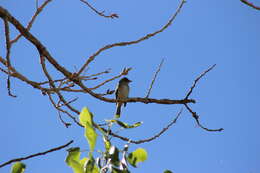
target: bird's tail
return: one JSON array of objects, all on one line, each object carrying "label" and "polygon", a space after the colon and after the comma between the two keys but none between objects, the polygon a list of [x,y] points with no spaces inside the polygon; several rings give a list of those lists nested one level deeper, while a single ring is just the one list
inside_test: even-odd
[{"label": "bird's tail", "polygon": [[116,118],[119,118],[121,113],[121,107],[122,103],[118,103],[117,105],[116,112],[116,116],[115,114]]}]

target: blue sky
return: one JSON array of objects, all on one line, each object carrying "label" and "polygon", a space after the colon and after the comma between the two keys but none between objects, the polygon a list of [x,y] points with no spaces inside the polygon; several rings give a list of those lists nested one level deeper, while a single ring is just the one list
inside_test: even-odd
[{"label": "blue sky", "polygon": [[[148,152],[148,160],[140,164],[138,169],[131,169],[134,173],[153,172],[162,172],[167,168],[176,173],[185,173],[189,172],[198,173],[256,173],[260,171],[259,161],[260,149],[260,142],[258,133],[260,129],[259,105],[260,43],[260,12],[253,9],[243,4],[238,0],[228,1],[207,0],[195,1],[188,0],[172,25],[162,33],[137,45],[113,48],[102,53],[90,65],[86,74],[91,74],[110,68],[112,72],[103,76],[102,81],[120,73],[124,67],[133,67],[128,76],[132,81],[130,97],[141,97],[145,96],[150,83],[160,61],[164,58],[164,64],[155,83],[151,94],[151,98],[159,98],[182,99],[198,75],[212,65],[218,65],[200,81],[191,96],[197,103],[191,106],[200,116],[201,123],[209,128],[225,128],[223,132],[207,132],[197,127],[195,121],[185,109],[175,125],[159,138],[149,143],[138,145],[130,144],[130,151],[143,146]],[[108,13],[118,13],[121,18],[112,20],[100,17],[79,1],[69,1],[55,0],[48,5],[40,15],[30,31],[43,43],[58,62],[73,72],[81,66],[89,56],[104,45],[116,42],[134,40],[158,29],[165,24],[178,6],[179,1],[140,1],[136,0],[126,1],[90,1],[97,9],[104,10]],[[67,129],[59,121],[57,112],[52,106],[46,96],[42,96],[41,92],[16,79],[12,79],[12,92],[19,96],[13,99],[7,95],[6,84],[6,75],[0,73],[1,84],[0,89],[1,96],[0,157],[0,163],[15,158],[25,156],[67,143],[72,138],[75,142],[70,146],[78,146],[85,150],[89,147],[83,135],[83,129],[75,125]],[[141,139],[153,136],[171,121],[183,106],[179,105],[165,105],[130,103],[122,112],[122,121],[133,123],[139,121],[145,122],[142,126],[132,130],[124,131],[119,133],[134,139]],[[37,50],[23,38],[13,47],[11,57],[13,66],[19,71],[33,80],[41,81],[46,80],[41,72]],[[73,171],[65,163],[66,152],[64,150],[51,153],[47,155],[24,161],[27,166],[27,173],[59,172],[68,173]],[[73,105],[79,109],[86,105],[94,114],[97,122],[112,118],[116,105],[97,100],[86,94],[76,95],[66,94],[67,98],[79,97],[78,101]],[[35,1],[13,1],[1,0],[0,5],[5,8],[25,25],[35,11]],[[102,93],[108,89],[115,89],[117,80],[97,90]],[[1,56],[5,56],[4,40],[0,38]],[[114,144],[122,147],[125,143],[113,138]],[[8,172],[11,166],[0,168],[1,173]],[[52,67],[48,66],[55,77],[62,76],[54,72]],[[12,26],[12,39],[17,33]],[[0,33],[4,39],[2,23],[1,22]],[[93,86],[94,82],[89,82],[86,86]],[[99,141],[97,148],[102,146]],[[82,153],[87,156],[87,151]],[[255,0],[255,4],[260,3]],[[64,116],[65,120],[70,120]]]}]

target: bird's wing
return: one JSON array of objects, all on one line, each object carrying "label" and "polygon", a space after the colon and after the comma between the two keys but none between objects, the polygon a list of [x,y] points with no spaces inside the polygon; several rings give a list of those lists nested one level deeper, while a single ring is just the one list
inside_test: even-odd
[{"label": "bird's wing", "polygon": [[115,93],[115,96],[117,100],[118,98],[118,88],[117,86]]}]

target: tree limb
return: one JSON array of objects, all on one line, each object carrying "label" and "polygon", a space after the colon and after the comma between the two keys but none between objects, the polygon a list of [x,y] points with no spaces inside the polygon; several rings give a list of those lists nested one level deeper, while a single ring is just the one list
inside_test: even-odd
[{"label": "tree limb", "polygon": [[103,10],[103,12],[100,12],[97,10],[91,5],[90,6],[90,2],[89,4],[88,2],[84,0],[79,0],[85,4],[92,10],[97,14],[100,16],[107,18],[113,18],[111,19],[115,18],[119,18],[119,16],[117,14],[113,13],[109,15],[105,15]]},{"label": "tree limb", "polygon": [[247,5],[257,10],[260,10],[260,6],[257,6],[250,2],[246,0],[242,0],[240,1]]},{"label": "tree limb", "polygon": [[176,11],[170,19],[163,27],[156,31],[152,33],[150,33],[136,40],[124,42],[120,42],[112,44],[107,45],[99,49],[99,50],[89,57],[85,63],[81,68],[77,74],[78,77],[90,63],[94,60],[96,56],[100,54],[102,52],[106,50],[114,47],[125,46],[136,44],[143,41],[148,39],[162,32],[170,26],[180,11],[186,1],[187,0],[182,0],[179,6]]},{"label": "tree limb", "polygon": [[29,159],[35,157],[42,155],[44,155],[55,151],[60,150],[68,146],[72,143],[73,143],[73,140],[71,140],[71,141],[64,145],[62,145],[58,147],[53,148],[43,152],[41,152],[34,154],[24,157],[13,159],[6,162],[0,165],[0,168],[5,166],[14,162],[16,162]]}]

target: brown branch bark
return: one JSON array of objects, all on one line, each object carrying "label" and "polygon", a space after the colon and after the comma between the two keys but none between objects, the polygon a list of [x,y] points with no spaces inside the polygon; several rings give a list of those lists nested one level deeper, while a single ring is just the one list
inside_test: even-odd
[{"label": "brown branch bark", "polygon": [[158,67],[158,68],[154,76],[149,88],[147,94],[145,98],[148,98],[152,89],[154,83],[159,72],[160,71],[164,61],[164,60],[163,58],[159,66]]},{"label": "brown branch bark", "polygon": [[210,132],[220,132],[224,130],[223,128],[215,129],[210,129],[205,127],[200,123],[199,118],[199,117],[196,112],[192,111],[192,109],[186,104],[184,104],[187,110],[191,113],[193,118],[194,118],[198,126],[203,129]]},{"label": "brown branch bark", "polygon": [[[35,46],[38,50],[40,55],[44,56],[53,66],[65,76],[69,79],[75,83],[80,87],[86,92],[90,94],[92,96],[100,100],[114,103],[119,101],[120,103],[120,100],[111,99],[107,98],[95,93],[85,86],[79,79],[79,78],[74,75],[63,67],[52,57],[48,51],[39,40],[35,37],[25,28],[21,25],[19,21],[12,16],[8,11],[1,7],[0,8],[0,16],[1,18],[5,18],[17,28],[21,34]],[[131,98],[123,101],[130,102],[155,103],[164,104],[178,104],[191,103],[195,103],[195,100],[189,99],[177,100],[163,99],[141,98]],[[179,12],[185,1],[186,0],[183,0],[177,10],[173,16],[165,26],[161,29],[140,39],[136,41],[131,42],[125,42],[117,43],[113,45],[110,45],[100,51],[95,55],[97,55],[104,50],[113,47],[117,45],[122,45],[120,46],[130,43],[130,44],[137,43],[141,41],[149,38],[161,32],[167,28],[172,22],[175,18]],[[70,108],[76,113],[77,113],[76,109]],[[90,61],[86,62],[90,62],[95,59],[94,58]],[[39,88],[39,86],[36,87]]]},{"label": "brown branch bark", "polygon": [[[184,104],[186,107],[188,103],[195,103],[195,100],[188,98],[192,92],[195,87],[197,83],[206,73],[212,69],[215,65],[203,73],[197,78],[184,99],[178,100],[162,99],[158,99],[148,98],[149,94],[148,94],[147,98],[143,98],[137,97],[124,100],[119,100],[107,98],[103,96],[92,91],[93,90],[119,77],[117,76],[112,78],[105,81],[93,88],[86,87],[83,83],[84,79],[80,75],[93,60],[102,52],[108,49],[119,46],[125,46],[139,43],[152,37],[162,32],[171,25],[174,20],[185,2],[185,0],[182,0],[179,6],[176,11],[166,24],[163,27],[156,31],[133,41],[116,43],[104,46],[87,59],[85,63],[81,68],[78,73],[71,73],[57,62],[51,55],[42,43],[28,31],[29,29],[22,26],[18,20],[11,15],[8,11],[1,7],[0,8],[0,17],[13,24],[20,33],[23,36],[36,47],[41,57],[42,69],[48,81],[43,84],[47,84],[51,87],[46,88],[40,86],[44,83],[39,83],[31,81],[24,76],[19,73],[10,65],[11,72],[7,72],[12,76],[14,76],[40,90],[47,92],[48,95],[53,105],[57,110],[66,114],[75,121],[74,122],[81,126],[78,122],[77,119],[68,112],[60,108],[55,102],[49,92],[52,91],[59,97],[59,102],[62,102],[67,108],[73,112],[78,115],[80,112],[76,109],[70,105],[70,103],[66,101],[60,91],[79,92],[85,92],[98,99],[107,102],[115,103],[116,102],[140,102],[144,103],[169,104]],[[59,71],[65,76],[61,81],[53,80],[51,76],[48,72],[45,63],[45,59]],[[156,135],[150,138],[142,140],[136,141],[130,141],[133,143],[139,143],[148,142],[158,137],[166,131],[171,126],[176,122],[180,114],[168,125],[161,131]],[[72,82],[81,88],[78,90],[72,89],[68,87],[61,88],[65,81],[69,83]],[[126,141],[129,141],[129,139],[125,137],[116,134],[111,132],[109,133],[113,136]],[[0,62],[5,65],[7,65],[6,61],[0,57]],[[55,82],[61,82],[58,88],[55,84]],[[190,109],[194,118],[196,114]],[[200,124],[197,118],[196,120],[199,126]],[[122,72],[119,76],[124,74]],[[51,2],[49,0],[45,2]],[[204,128],[203,126],[200,127]]]},{"label": "brown branch bark", "polygon": [[[40,86],[37,82],[30,80],[26,77],[17,71],[14,67],[10,66],[9,67],[10,71],[6,73],[8,73],[11,76],[17,78],[26,83],[32,86],[33,87],[38,89],[42,91],[46,91],[49,89]],[[0,56],[0,62],[7,67],[7,61]]]},{"label": "brown branch bark", "polygon": [[210,71],[217,65],[215,64],[201,74],[195,79],[193,84],[186,96],[185,99],[189,99],[188,98],[191,94],[193,91],[193,90],[195,87],[198,81]]},{"label": "brown branch bark", "polygon": [[11,91],[11,84],[10,79],[11,81],[10,77],[11,79],[10,74],[10,68],[11,64],[10,57],[11,50],[10,35],[9,24],[7,20],[7,19],[4,18],[5,33],[6,43],[6,59],[8,71],[7,84],[8,95],[12,97],[16,97],[16,95],[13,95]]},{"label": "brown branch bark", "polygon": [[5,166],[14,162],[16,162],[29,159],[35,157],[47,154],[55,151],[60,150],[68,146],[72,143],[73,143],[73,140],[71,140],[71,141],[64,145],[62,145],[58,147],[53,148],[43,152],[41,152],[34,154],[24,157],[13,159],[6,162],[2,164],[0,164],[0,168]]},{"label": "brown branch bark", "polygon": [[[39,8],[38,5],[38,1],[36,1],[36,5],[37,9],[35,13],[32,17],[30,21],[29,21],[27,26],[26,27],[27,30],[29,31],[31,28],[38,15],[41,13],[45,6],[48,6],[46,5],[52,1],[53,0],[46,0]],[[14,39],[10,41],[10,44],[12,44],[16,42],[21,38],[22,34],[21,33],[14,38]]]},{"label": "brown branch bark", "polygon": [[247,5],[257,10],[260,10],[260,6],[257,6],[250,2],[246,0],[242,0],[240,1]]},{"label": "brown branch bark", "polygon": [[90,2],[89,4],[88,2],[84,0],[79,0],[85,4],[92,10],[97,14],[100,16],[107,18],[113,18],[111,19],[115,18],[119,18],[118,14],[113,13],[109,15],[105,15],[104,12],[105,11],[100,12],[97,10],[91,5],[90,6]]},{"label": "brown branch bark", "polygon": [[[111,135],[124,141],[136,144],[139,144],[152,141],[153,140],[154,140],[159,137],[169,129],[172,125],[176,123],[178,119],[182,112],[182,108],[180,111],[174,119],[165,127],[159,132],[153,136],[149,138],[138,140],[133,140],[129,138],[118,135],[119,134],[114,133],[111,131],[108,132],[108,130],[104,128],[99,127],[101,128],[101,129],[110,135]],[[97,126],[96,124],[93,125]]]},{"label": "brown branch bark", "polygon": [[63,67],[52,57],[48,51],[39,40],[35,37],[15,18],[10,14],[7,10],[0,6],[0,16],[2,19],[6,18],[9,22],[13,24],[20,33],[29,41],[36,47],[39,52],[39,54],[44,56],[55,68],[61,72],[66,76],[72,76],[72,74]]},{"label": "brown branch bark", "polygon": [[98,55],[102,52],[106,50],[114,47],[125,46],[136,44],[148,39],[162,32],[170,26],[180,11],[186,1],[184,0],[182,0],[179,6],[176,11],[170,19],[163,27],[156,31],[152,33],[150,33],[138,39],[133,41],[121,42],[107,45],[101,48],[91,56],[89,57],[85,63],[81,68],[77,74],[79,76],[84,70],[95,58]]}]

